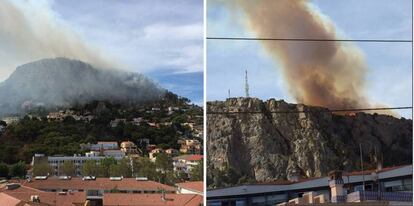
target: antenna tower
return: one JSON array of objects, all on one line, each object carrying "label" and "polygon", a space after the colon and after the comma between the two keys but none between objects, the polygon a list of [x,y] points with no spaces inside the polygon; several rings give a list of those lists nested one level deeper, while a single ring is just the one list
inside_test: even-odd
[{"label": "antenna tower", "polygon": [[246,69],[245,74],[245,96],[248,97],[249,97],[249,89],[248,78],[248,74]]}]

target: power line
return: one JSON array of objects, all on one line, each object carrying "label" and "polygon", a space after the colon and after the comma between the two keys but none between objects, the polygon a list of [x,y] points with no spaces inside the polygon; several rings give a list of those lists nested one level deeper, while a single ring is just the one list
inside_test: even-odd
[{"label": "power line", "polygon": [[413,40],[405,39],[327,39],[307,38],[262,38],[242,37],[206,37],[207,40],[226,40],[247,41],[259,41],[257,40],[264,41],[289,41],[310,42],[364,42],[395,43],[411,43],[412,41]]},{"label": "power line", "polygon": [[[364,108],[344,109],[336,109],[316,110],[311,110],[313,109],[307,110],[286,110],[274,111],[270,111],[267,113],[316,113],[335,112],[353,112],[364,111],[393,110],[411,109],[414,107],[410,106],[412,107],[392,107],[372,108]],[[261,111],[235,111],[221,112],[217,112],[207,111],[207,114],[255,114],[264,113]]]}]

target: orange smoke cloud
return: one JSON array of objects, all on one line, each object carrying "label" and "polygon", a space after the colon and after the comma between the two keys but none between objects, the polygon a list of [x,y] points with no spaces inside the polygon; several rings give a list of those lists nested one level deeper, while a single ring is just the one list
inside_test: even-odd
[{"label": "orange smoke cloud", "polygon": [[[298,102],[331,108],[351,108],[368,106],[368,101],[364,94],[364,78],[367,68],[362,52],[351,43],[326,41],[322,42],[282,41],[260,41],[266,51],[282,65],[281,70],[292,94]],[[229,5],[235,6],[245,12],[248,27],[256,33],[257,37],[268,38],[340,39],[334,25],[325,17],[312,7],[307,0],[235,0]]]}]

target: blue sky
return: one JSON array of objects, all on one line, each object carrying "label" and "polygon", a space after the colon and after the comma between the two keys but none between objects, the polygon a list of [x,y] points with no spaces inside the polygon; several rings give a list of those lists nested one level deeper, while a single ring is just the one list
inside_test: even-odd
[{"label": "blue sky", "polygon": [[[272,98],[281,99],[291,102],[296,102],[288,92],[287,85],[278,69],[279,65],[266,52],[257,41],[225,41],[207,40],[207,100],[221,100],[227,98],[229,88],[232,96],[244,96],[244,70],[248,69],[249,73],[250,95],[264,99]],[[411,0],[346,0],[312,0],[311,3],[324,15],[330,19],[343,36],[352,39],[411,39],[412,34],[411,9]],[[355,43],[364,53],[369,69],[365,79],[367,96],[372,102],[389,106],[412,106],[412,65],[411,61],[412,51],[411,43],[362,43]],[[248,30],[243,23],[243,14],[231,11],[217,0],[209,0],[207,6],[207,36],[238,37],[254,37],[254,33]],[[411,118],[411,110],[400,110],[400,115]]]},{"label": "blue sky", "polygon": [[[158,0],[51,0],[5,0],[4,4],[0,4],[0,23],[6,27],[0,27],[0,42],[3,46],[0,50],[0,81],[8,77],[16,66],[41,58],[46,58],[66,54],[70,57],[91,60],[96,60],[103,65],[116,65],[117,68],[146,74],[164,87],[182,96],[190,98],[194,103],[201,104],[203,100],[203,39],[204,35],[203,14],[203,0],[176,0],[172,1]],[[21,20],[9,16],[26,16],[27,19]],[[25,43],[34,47],[29,49],[19,45]],[[76,53],[86,47],[89,52]],[[12,12],[16,7],[18,12]],[[22,24],[21,28],[15,25]],[[6,56],[7,52],[12,54]]]}]

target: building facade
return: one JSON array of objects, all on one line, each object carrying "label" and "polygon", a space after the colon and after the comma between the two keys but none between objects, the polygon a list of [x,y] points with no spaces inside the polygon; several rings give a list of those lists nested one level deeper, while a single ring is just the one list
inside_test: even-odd
[{"label": "building facade", "polygon": [[[275,183],[247,185],[217,189],[207,191],[207,204],[210,206],[216,206],[235,205],[239,206],[252,205],[261,206],[278,204],[291,201],[299,203],[303,201],[302,197],[309,192],[313,192],[314,196],[320,195],[326,198],[329,202],[336,201],[332,199],[333,193],[330,184],[331,177],[324,177],[320,178],[300,180],[296,182]],[[366,197],[379,197],[380,194],[397,197],[401,196],[400,200],[407,200],[407,197],[412,203],[412,165],[398,167],[386,168],[379,171],[365,171],[363,174],[359,172],[345,173],[342,176],[343,185],[342,186],[343,194],[340,190],[338,193],[345,195],[351,199],[354,198],[353,202],[361,201],[361,191],[365,191],[365,199],[370,200]],[[336,199],[344,198],[343,196]]]}]

